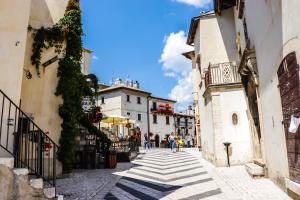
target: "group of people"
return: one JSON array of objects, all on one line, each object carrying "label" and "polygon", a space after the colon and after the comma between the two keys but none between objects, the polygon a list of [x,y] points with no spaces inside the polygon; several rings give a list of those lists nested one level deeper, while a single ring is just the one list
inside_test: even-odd
[{"label": "group of people", "polygon": [[[179,135],[176,136],[173,132],[172,132],[167,139],[167,140],[169,144],[169,146],[174,153],[175,148],[176,150],[177,153],[179,151],[181,146],[183,146],[184,143],[182,137]],[[148,134],[144,134],[144,149],[150,149],[149,140]]]},{"label": "group of people", "polygon": [[180,146],[184,145],[183,144],[183,141],[181,137],[182,136],[177,135],[179,136],[175,136],[173,132],[172,132],[168,138],[169,143],[169,147],[172,149],[170,150],[174,152],[175,148],[177,153],[178,152],[180,148]]}]

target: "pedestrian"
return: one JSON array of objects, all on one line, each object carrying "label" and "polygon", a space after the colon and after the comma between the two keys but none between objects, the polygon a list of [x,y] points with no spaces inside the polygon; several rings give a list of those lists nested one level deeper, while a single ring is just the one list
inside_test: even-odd
[{"label": "pedestrian", "polygon": [[148,146],[148,150],[149,148],[149,141],[147,133],[145,133],[144,136],[144,149],[146,150]]},{"label": "pedestrian", "polygon": [[171,149],[172,152],[175,144],[174,139],[175,139],[174,137],[174,133],[172,132],[169,137],[168,139],[169,141],[169,145]]},{"label": "pedestrian", "polygon": [[180,145],[181,147],[183,145],[183,141],[181,137],[179,136],[178,135],[176,142],[176,150],[178,153],[180,149]]}]

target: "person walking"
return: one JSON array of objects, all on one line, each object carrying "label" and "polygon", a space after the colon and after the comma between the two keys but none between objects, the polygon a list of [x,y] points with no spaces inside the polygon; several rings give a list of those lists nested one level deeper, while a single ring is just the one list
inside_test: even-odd
[{"label": "person walking", "polygon": [[146,150],[148,146],[148,149],[150,149],[149,146],[149,139],[147,133],[145,133],[144,136],[144,149]]},{"label": "person walking", "polygon": [[183,141],[181,137],[179,136],[178,135],[176,142],[176,152],[179,152],[180,148],[180,146],[184,145],[183,144]]},{"label": "person walking", "polygon": [[172,132],[169,137],[169,143],[171,150],[172,152],[175,144],[174,141],[175,137],[174,139],[174,133]]}]

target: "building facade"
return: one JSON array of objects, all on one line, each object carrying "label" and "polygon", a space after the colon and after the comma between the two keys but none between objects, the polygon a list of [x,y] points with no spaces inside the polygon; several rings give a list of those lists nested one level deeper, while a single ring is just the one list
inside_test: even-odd
[{"label": "building facade", "polygon": [[[109,86],[101,85],[98,97],[97,105],[100,106],[104,117],[120,117],[128,119],[132,124],[130,128],[126,128],[126,124],[117,125],[113,131],[113,132],[118,133],[121,137],[125,138],[130,135],[134,129],[138,128],[141,134],[142,144],[144,140],[144,135],[150,133],[150,139],[155,147],[162,147],[162,141],[167,139],[165,138],[172,133],[176,133],[176,125],[175,119],[177,120],[174,108],[175,101],[168,99],[152,96],[151,93],[140,89],[137,82],[133,83],[126,81],[126,83],[122,83],[121,79],[117,79],[113,86]],[[194,116],[192,114],[184,116],[180,116],[179,118],[189,118],[188,125],[193,126]],[[187,133],[192,135],[194,138],[193,129],[189,129]],[[106,127],[106,124],[101,124],[101,127]],[[181,131],[180,134],[186,134],[186,132]]]},{"label": "building facade", "polygon": [[219,167],[227,165],[227,153],[225,149],[224,143],[230,143],[229,154],[231,164],[240,164],[250,162],[253,157],[251,142],[251,134],[248,121],[246,100],[244,91],[238,71],[237,61],[238,55],[235,48],[234,25],[234,15],[229,11],[222,14],[222,18],[218,16],[213,12],[202,14],[192,19],[188,37],[187,44],[195,46],[194,52],[189,52],[183,55],[192,60],[194,92],[196,98],[198,98],[198,104],[200,119],[200,124],[201,146],[204,157]]},{"label": "building facade", "polygon": [[[215,29],[211,26],[209,36],[204,39],[201,46],[201,35],[208,20],[200,16],[199,31],[194,31],[195,39],[189,36],[189,42],[195,42],[195,54],[192,62],[196,63],[198,55],[200,59],[200,63],[206,65],[205,61],[211,62],[211,58],[218,60],[225,52],[231,62],[235,61],[244,91],[238,95],[239,99],[232,99],[239,108],[245,108],[247,118],[239,118],[248,122],[252,147],[253,161],[265,169],[265,174],[295,198],[300,195],[300,171],[298,157],[299,141],[299,130],[297,126],[295,130],[290,129],[292,117],[299,117],[299,67],[298,63],[300,45],[299,41],[300,29],[294,24],[299,24],[299,15],[297,11],[300,7],[300,2],[295,0],[288,1],[278,0],[271,1],[231,0],[214,0],[215,12],[203,16],[215,18]],[[211,39],[217,34],[221,34],[224,39],[218,42],[216,47]],[[209,51],[202,44],[206,42],[214,47],[209,55],[204,53]],[[205,128],[205,123],[201,123],[201,137]],[[212,119],[214,125],[219,119]],[[200,43],[196,43],[196,39],[200,37]],[[205,113],[200,107],[200,115]],[[207,55],[212,56],[209,60]],[[194,21],[199,19],[195,17]],[[198,101],[201,102],[201,96]]]},{"label": "building facade", "polygon": [[[299,15],[297,11],[300,7],[300,2],[295,0],[289,1],[278,0],[272,1],[261,1],[255,2],[247,0],[245,1],[237,1],[233,8],[236,30],[237,40],[237,45],[240,58],[239,69],[247,95],[250,109],[254,123],[254,127],[259,133],[259,138],[258,143],[260,146],[263,161],[266,165],[267,175],[276,183],[284,189],[286,189],[292,197],[299,196],[300,192],[300,170],[298,158],[299,152],[299,143],[297,142],[300,137],[298,126],[295,134],[289,131],[292,116],[299,117],[299,104],[297,103],[299,98],[299,67],[298,62],[299,58],[300,42],[299,43],[300,29],[294,24],[299,24]],[[220,14],[223,12],[222,7],[216,11]],[[222,1],[218,2],[221,6]]]}]

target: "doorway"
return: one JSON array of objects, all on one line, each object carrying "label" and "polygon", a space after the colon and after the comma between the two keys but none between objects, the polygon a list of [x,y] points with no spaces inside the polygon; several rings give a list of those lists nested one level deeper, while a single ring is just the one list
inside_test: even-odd
[{"label": "doorway", "polygon": [[294,182],[300,183],[300,161],[299,157],[300,151],[300,133],[299,129],[294,133],[289,133],[288,129],[290,124],[291,116],[293,115],[298,118],[300,117],[300,100],[299,67],[297,61],[295,52],[292,52],[285,57],[280,65],[277,73],[279,82],[279,87],[281,99],[282,106],[283,120],[286,141],[288,162],[290,176],[291,180],[296,181]]},{"label": "doorway", "polygon": [[155,147],[158,148],[159,148],[159,138],[160,140],[159,135],[155,135]]}]

